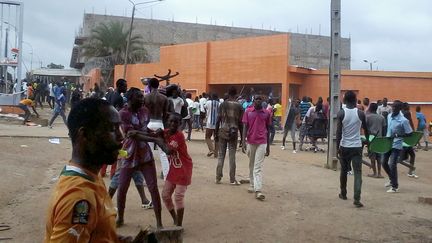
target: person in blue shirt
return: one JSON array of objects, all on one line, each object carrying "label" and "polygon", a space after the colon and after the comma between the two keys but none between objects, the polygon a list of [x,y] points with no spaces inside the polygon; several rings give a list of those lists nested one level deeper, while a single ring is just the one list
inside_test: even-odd
[{"label": "person in blue shirt", "polygon": [[382,165],[390,180],[385,186],[391,188],[386,192],[393,193],[398,192],[398,185],[397,162],[403,148],[403,137],[407,137],[411,136],[413,131],[409,123],[408,119],[405,118],[401,112],[403,104],[400,100],[395,100],[392,105],[392,113],[388,115],[387,120],[387,132],[386,136],[393,139],[392,149],[384,155]]},{"label": "person in blue shirt", "polygon": [[53,115],[49,123],[48,127],[51,128],[54,121],[57,117],[59,115],[62,117],[63,121],[67,128],[66,114],[65,116],[66,108],[66,89],[62,89],[60,94],[56,99]]},{"label": "person in blue shirt", "polygon": [[421,107],[417,105],[416,110],[416,117],[418,121],[417,130],[418,131],[423,132],[423,138],[425,143],[425,147],[424,150],[426,151],[428,150],[428,146],[429,140],[428,141],[429,133],[429,132],[426,125],[426,119],[424,115],[421,111]]}]

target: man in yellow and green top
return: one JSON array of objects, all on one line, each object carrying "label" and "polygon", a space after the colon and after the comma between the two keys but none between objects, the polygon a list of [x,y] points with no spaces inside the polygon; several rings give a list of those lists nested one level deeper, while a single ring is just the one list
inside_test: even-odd
[{"label": "man in yellow and green top", "polygon": [[18,107],[24,111],[25,113],[24,117],[24,121],[23,124],[24,124],[29,121],[29,119],[31,115],[31,113],[28,107],[31,107],[33,111],[36,115],[38,118],[39,116],[35,108],[35,103],[33,100],[29,99],[23,99],[23,101],[22,99],[18,105]]},{"label": "man in yellow and green top", "polygon": [[274,114],[274,118],[277,131],[282,129],[281,125],[282,109],[282,105],[280,104],[278,98],[277,100],[276,98],[275,103],[273,106]]},{"label": "man in yellow and green top", "polygon": [[121,147],[121,142],[123,138],[120,128],[121,121],[118,112],[108,102],[101,99],[90,98],[80,101],[71,111],[68,118],[69,135],[72,142],[72,156],[70,161],[61,172],[57,185],[54,190],[52,199],[49,206],[45,237],[45,242],[130,242],[131,238],[117,236],[115,224],[116,212],[102,179],[98,174],[102,164],[112,164],[117,161],[118,152]]}]

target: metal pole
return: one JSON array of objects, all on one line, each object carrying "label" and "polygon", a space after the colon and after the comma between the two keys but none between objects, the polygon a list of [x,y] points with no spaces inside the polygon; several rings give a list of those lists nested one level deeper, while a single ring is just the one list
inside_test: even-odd
[{"label": "metal pole", "polygon": [[340,63],[341,41],[341,36],[340,32],[341,28],[341,0],[331,0],[331,47],[330,62],[329,73],[330,112],[330,128],[328,140],[327,163],[327,168],[336,169],[337,161],[337,145],[336,143],[337,115],[340,109],[340,88],[341,72]]},{"label": "metal pole", "polygon": [[374,70],[373,69],[373,65],[371,61],[370,63],[370,71]]},{"label": "metal pole", "polygon": [[133,25],[135,9],[135,4],[133,4],[132,14],[130,26],[129,30],[129,34],[127,43],[126,48],[124,60],[124,67],[123,74],[123,78],[126,79],[127,65],[128,61],[129,49],[131,37]]},{"label": "metal pole", "polygon": [[24,3],[20,3],[19,6],[20,9],[19,14],[19,24],[18,29],[19,27],[18,38],[19,51],[18,56],[18,64],[17,69],[18,67],[17,74],[17,88],[18,86],[21,90],[22,83],[21,85],[22,71],[22,61],[23,63],[22,52],[23,34],[23,30],[24,10]]}]

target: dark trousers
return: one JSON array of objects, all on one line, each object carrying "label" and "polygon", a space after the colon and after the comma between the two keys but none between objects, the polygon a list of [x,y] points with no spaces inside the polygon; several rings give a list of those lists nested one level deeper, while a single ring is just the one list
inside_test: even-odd
[{"label": "dark trousers", "polygon": [[227,149],[228,147],[229,159],[229,168],[230,182],[234,182],[236,180],[235,176],[236,172],[236,151],[238,139],[236,135],[235,139],[230,140],[219,137],[218,159],[218,164],[216,170],[216,179],[220,180],[223,176],[223,168]]},{"label": "dark trousers", "polygon": [[31,115],[31,113],[29,109],[26,105],[20,103],[20,104],[17,106],[25,112],[24,119],[24,123],[27,122]]},{"label": "dark trousers", "polygon": [[389,177],[392,187],[397,189],[398,187],[398,181],[397,166],[398,160],[402,150],[401,150],[393,148],[391,150],[385,154],[382,162],[382,166],[385,171]]},{"label": "dark trousers", "polygon": [[351,167],[350,165],[352,162],[352,166],[354,173],[354,201],[360,201],[361,197],[362,175],[362,148],[360,147],[350,148],[340,147],[341,151],[340,158],[341,167],[340,176],[340,187],[342,195],[346,196],[347,192],[346,185],[347,187],[347,174]]}]

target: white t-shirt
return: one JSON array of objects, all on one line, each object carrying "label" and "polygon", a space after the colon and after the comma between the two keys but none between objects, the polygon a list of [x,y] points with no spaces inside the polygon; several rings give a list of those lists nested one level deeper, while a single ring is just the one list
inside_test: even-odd
[{"label": "white t-shirt", "polygon": [[174,110],[176,113],[181,114],[181,111],[183,104],[184,106],[184,102],[182,98],[180,97],[175,98],[171,97],[168,98],[173,102]]},{"label": "white t-shirt", "polygon": [[191,110],[193,107],[193,102],[194,104],[193,100],[192,100],[188,98],[186,98],[186,101],[188,105],[187,109],[188,111],[188,115],[182,119],[190,119],[192,117]]},{"label": "white t-shirt", "polygon": [[203,97],[199,99],[200,108],[200,112],[204,112],[202,113],[206,112],[205,107],[207,100],[207,99]]},{"label": "white t-shirt", "polygon": [[193,102],[193,107],[192,105],[193,110],[193,114],[196,115],[200,115],[200,106],[199,102]]}]

